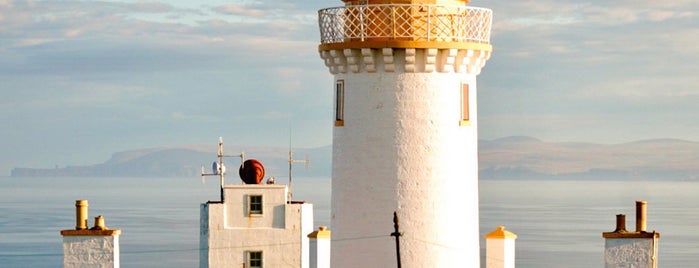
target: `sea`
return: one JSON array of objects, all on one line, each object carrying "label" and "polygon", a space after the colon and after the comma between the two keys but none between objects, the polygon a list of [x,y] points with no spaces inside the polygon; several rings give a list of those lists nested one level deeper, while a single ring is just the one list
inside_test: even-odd
[{"label": "sea", "polygon": [[[89,199],[89,225],[96,215],[104,215],[107,228],[120,229],[121,267],[197,267],[199,252],[199,208],[201,203],[219,198],[219,182],[216,178],[203,181],[198,177],[184,178],[89,178],[85,177],[35,178],[0,177],[0,267],[62,267],[62,238],[59,231],[75,227],[75,199]],[[517,234],[516,247],[516,264],[517,268],[538,267],[603,267],[604,240],[601,233],[615,230],[615,214],[627,214],[627,229],[635,229],[635,200],[648,201],[648,230],[655,230],[660,233],[659,267],[697,267],[699,259],[699,182],[683,181],[634,181],[600,180],[571,181],[543,180],[480,180],[480,237],[501,225]],[[330,225],[330,178],[294,178],[294,200],[304,200],[315,204],[315,226]],[[485,241],[481,239],[481,248],[485,249]]]}]

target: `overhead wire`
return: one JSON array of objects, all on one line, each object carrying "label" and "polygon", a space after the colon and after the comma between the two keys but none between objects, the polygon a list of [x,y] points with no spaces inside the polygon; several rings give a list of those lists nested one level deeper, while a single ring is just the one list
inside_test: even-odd
[{"label": "overhead wire", "polygon": [[[120,251],[120,255],[156,254],[163,253],[190,252],[199,252],[207,250],[228,250],[245,248],[278,247],[284,246],[301,245],[301,242],[289,242],[285,243],[274,243],[254,244],[236,245],[216,247],[186,248],[157,249],[147,250],[134,250]],[[0,253],[0,258],[40,257],[63,256],[65,253],[15,253],[17,254]],[[385,235],[380,235],[362,236],[333,239],[331,237],[331,243],[362,240],[372,240],[380,238],[392,238],[389,233]],[[445,248],[451,248],[436,242],[409,236],[403,234],[402,238]],[[78,254],[81,255],[88,255],[86,254]]]}]

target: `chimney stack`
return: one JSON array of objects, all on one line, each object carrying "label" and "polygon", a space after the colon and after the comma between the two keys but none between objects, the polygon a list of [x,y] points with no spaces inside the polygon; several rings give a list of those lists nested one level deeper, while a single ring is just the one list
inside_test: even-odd
[{"label": "chimney stack", "polygon": [[658,258],[658,242],[660,235],[657,231],[648,232],[646,229],[647,215],[647,201],[636,201],[636,229],[633,233],[626,230],[626,217],[622,214],[616,215],[616,229],[612,232],[604,232],[602,235],[605,240],[605,249],[604,253],[605,267],[627,267],[650,268],[657,268]]},{"label": "chimney stack", "polygon": [[61,230],[60,233],[63,237],[63,268],[93,267],[114,268],[120,268],[120,252],[119,237],[122,231],[117,229],[113,230],[108,229],[104,223],[104,218],[100,215],[95,218],[95,227],[88,228],[88,200],[76,200],[75,204],[76,210],[76,225],[74,230]]},{"label": "chimney stack", "polygon": [[517,235],[509,231],[505,230],[505,226],[498,226],[497,229],[485,235],[486,243],[486,268],[515,268],[515,240],[517,239]]}]

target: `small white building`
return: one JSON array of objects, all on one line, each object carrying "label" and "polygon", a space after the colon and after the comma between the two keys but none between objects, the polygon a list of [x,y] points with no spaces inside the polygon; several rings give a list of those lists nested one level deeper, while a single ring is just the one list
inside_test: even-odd
[{"label": "small white building", "polygon": [[314,231],[313,222],[313,206],[309,203],[288,200],[288,189],[287,185],[263,184],[245,184],[243,185],[225,185],[223,189],[225,198],[223,202],[209,202],[201,204],[200,227],[200,267],[242,267],[246,268],[265,267],[309,267],[309,240],[308,235]]}]

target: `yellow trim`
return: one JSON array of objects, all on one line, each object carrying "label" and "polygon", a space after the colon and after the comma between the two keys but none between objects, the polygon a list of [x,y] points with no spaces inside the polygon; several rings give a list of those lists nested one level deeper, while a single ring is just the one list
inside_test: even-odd
[{"label": "yellow trim", "polygon": [[307,237],[312,239],[325,238],[331,238],[331,231],[327,230],[327,227],[325,226],[320,226],[319,229],[307,235]]},{"label": "yellow trim", "polygon": [[335,126],[337,127],[344,126],[344,120],[335,120],[334,125]]},{"label": "yellow trim", "polygon": [[91,230],[87,229],[85,230],[62,230],[61,229],[60,234],[64,236],[114,236],[119,235],[121,234],[121,230],[117,229],[111,230]]},{"label": "yellow trim", "polygon": [[[395,3],[402,4],[435,4],[439,1],[437,0],[372,0],[370,4],[397,4]],[[341,0],[347,5],[357,5],[361,3],[362,3],[362,1],[356,0]],[[458,2],[462,2],[469,3],[470,0],[453,0],[451,1]]]},{"label": "yellow trim", "polygon": [[498,226],[497,229],[485,235],[486,240],[487,239],[516,239],[517,235],[511,232],[507,231],[506,231],[504,226]]},{"label": "yellow trim", "polygon": [[397,40],[373,41],[366,40],[364,41],[348,41],[340,43],[319,44],[318,50],[320,51],[367,48],[426,48],[449,49],[464,49],[486,51],[492,52],[493,46],[490,44],[467,42],[451,42],[429,41],[401,41]]},{"label": "yellow trim", "polygon": [[471,126],[471,124],[470,120],[460,120],[459,125],[460,126]]},{"label": "yellow trim", "polygon": [[603,232],[603,238],[617,238],[621,239],[628,238],[659,238],[660,234],[658,232],[652,231],[654,232]]}]

